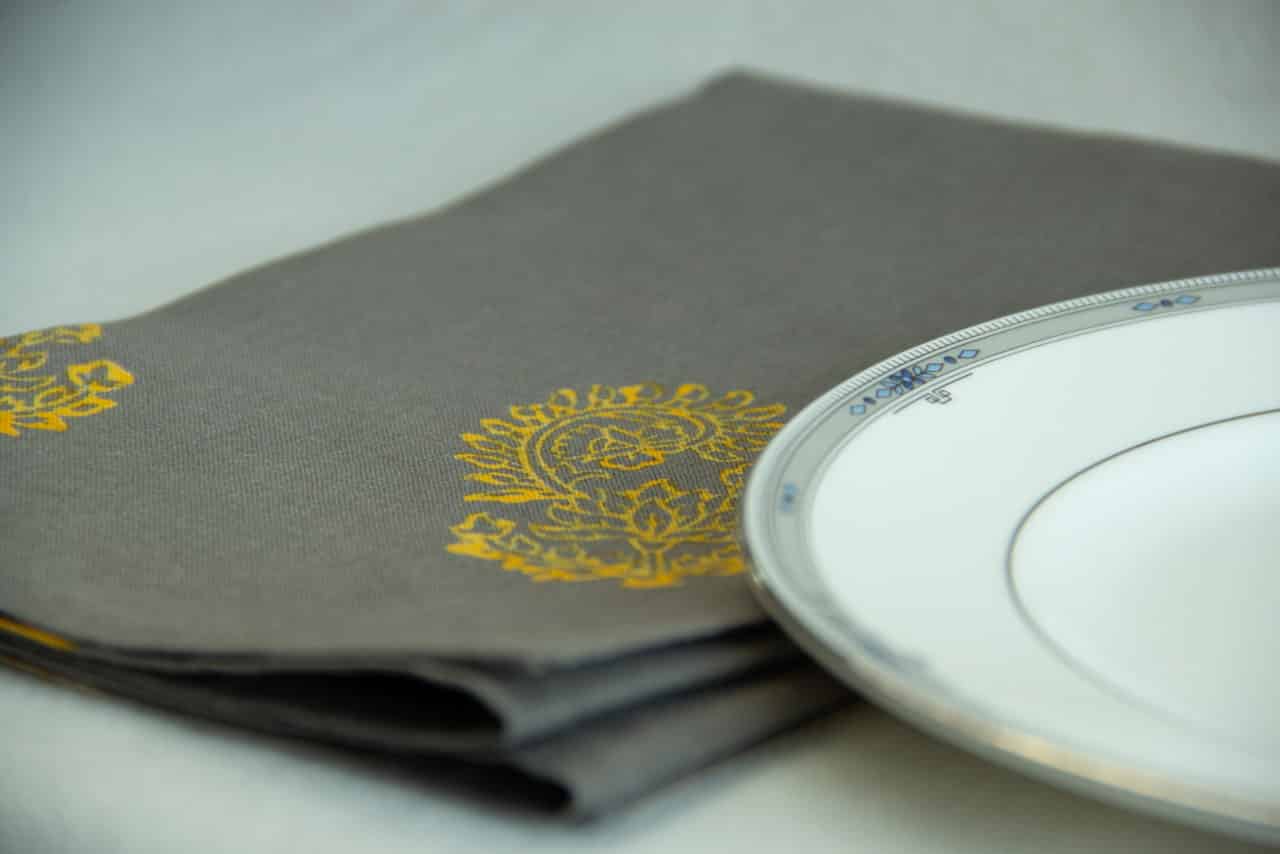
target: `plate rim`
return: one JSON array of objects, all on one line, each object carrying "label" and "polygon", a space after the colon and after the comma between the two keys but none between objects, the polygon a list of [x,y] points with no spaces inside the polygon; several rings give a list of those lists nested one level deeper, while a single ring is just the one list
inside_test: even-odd
[{"label": "plate rim", "polygon": [[1280,267],[1269,267],[1165,281],[1087,295],[1022,311],[952,332],[893,355],[857,373],[816,398],[797,413],[772,440],[751,468],[740,505],[740,531],[751,587],[764,608],[798,644],[830,672],[886,710],[931,735],[1011,769],[1087,796],[1258,842],[1280,843],[1280,802],[1261,801],[1243,794],[1184,782],[1177,777],[1100,756],[1057,739],[1038,734],[929,689],[890,664],[896,657],[868,642],[861,651],[839,649],[803,617],[812,604],[798,603],[766,542],[766,523],[774,511],[770,488],[787,461],[787,452],[802,443],[812,426],[826,418],[834,403],[847,401],[849,393],[926,356],[1019,326],[1072,312],[1192,289],[1213,289],[1280,279]]}]

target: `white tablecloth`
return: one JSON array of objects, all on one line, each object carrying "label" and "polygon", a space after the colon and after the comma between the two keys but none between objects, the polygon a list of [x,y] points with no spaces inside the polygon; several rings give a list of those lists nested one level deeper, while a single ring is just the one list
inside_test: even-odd
[{"label": "white tablecloth", "polygon": [[[113,319],[152,307],[244,268],[374,224],[441,206],[614,119],[686,91],[725,66],[749,66],[817,82],[1051,124],[1117,131],[1280,159],[1280,4],[1131,2],[733,3],[550,4],[337,2],[82,4],[31,1],[0,7],[0,334],[64,322]],[[580,828],[475,803],[439,788],[308,745],[268,739],[0,672],[0,853],[84,852],[331,852],[796,850],[923,851],[1235,851],[1243,845],[1077,798],[974,759],[863,706],[673,787],[621,816]]]}]

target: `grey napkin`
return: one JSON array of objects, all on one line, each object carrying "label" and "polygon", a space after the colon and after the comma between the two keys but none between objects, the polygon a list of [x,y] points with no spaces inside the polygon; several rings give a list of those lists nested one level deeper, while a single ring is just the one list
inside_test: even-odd
[{"label": "grey napkin", "polygon": [[44,677],[139,699],[166,708],[271,733],[305,737],[393,756],[447,782],[481,782],[489,794],[586,818],[614,809],[696,769],[848,703],[850,692],[814,664],[781,662],[748,675],[650,699],[535,738],[496,748],[484,741],[449,737],[473,732],[479,719],[474,697],[427,683],[414,685],[398,674],[349,672],[242,675],[216,674],[182,675],[100,664],[13,642],[6,651],[10,664]]},{"label": "grey napkin", "polygon": [[[1055,300],[1143,282],[1275,264],[1280,257],[1280,166],[1249,159],[980,119],[729,74],[690,97],[612,128],[440,213],[368,232],[240,275],[157,311],[106,326],[74,325],[7,341],[0,384],[0,607],[18,619],[71,639],[78,666],[154,669],[158,659],[205,673],[230,660],[252,660],[263,673],[360,667],[422,677],[476,699],[497,673],[528,689],[528,676],[632,662],[724,638],[763,619],[746,586],[734,533],[737,496],[748,464],[786,416],[829,387],[882,357],[953,329]],[[806,691],[770,726],[742,726],[760,706],[724,686],[768,684],[748,666],[652,691],[641,686],[535,736],[565,744],[624,743],[627,731],[584,724],[717,696],[714,728],[724,744],[742,745],[793,720]],[[616,803],[617,767],[592,762],[593,745],[572,765],[582,803]],[[655,741],[632,794],[708,757]],[[526,743],[517,739],[500,748],[517,764]],[[534,689],[517,703],[533,710],[548,697]],[[573,691],[552,690],[555,703],[574,705]]]},{"label": "grey napkin", "polygon": [[190,656],[121,654],[107,648],[73,647],[12,620],[0,616],[0,650],[33,665],[112,690],[197,712],[204,701],[225,707],[219,717],[250,723],[255,716],[270,722],[270,728],[323,737],[340,730],[344,740],[374,748],[462,753],[493,752],[546,737],[611,713],[681,693],[804,663],[800,651],[770,625],[735,631],[713,638],[580,666],[532,670],[497,662],[435,659],[423,656],[296,656],[285,659],[255,656]]}]

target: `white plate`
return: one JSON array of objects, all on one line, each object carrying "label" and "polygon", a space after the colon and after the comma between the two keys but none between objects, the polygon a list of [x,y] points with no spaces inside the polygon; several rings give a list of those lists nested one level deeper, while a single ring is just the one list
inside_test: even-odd
[{"label": "white plate", "polygon": [[984,755],[1092,794],[1255,839],[1280,842],[1280,270],[1262,270],[1128,289],[1037,309],[949,335],[883,362],[832,390],[794,418],[761,456],[746,490],[743,527],[766,606],[819,658],[858,689],[926,729]]}]

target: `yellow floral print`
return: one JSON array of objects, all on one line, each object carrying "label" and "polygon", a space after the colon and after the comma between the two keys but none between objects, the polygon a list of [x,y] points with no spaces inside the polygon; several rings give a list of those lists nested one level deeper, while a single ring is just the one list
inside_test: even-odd
[{"label": "yellow floral print", "polygon": [[[689,576],[730,575],[742,572],[745,566],[736,537],[736,505],[750,461],[780,427],[784,404],[757,405],[752,392],[737,390],[715,398],[703,384],[684,384],[669,392],[655,383],[617,387],[595,385],[585,394],[562,388],[542,403],[509,407],[509,419],[482,419],[483,433],[466,433],[461,438],[470,450],[455,457],[476,470],[466,477],[484,488],[465,497],[468,502],[530,505],[516,520],[497,510],[472,513],[451,529],[456,539],[446,547],[451,553],[500,562],[504,569],[522,572],[536,581],[588,581],[614,579],[627,588],[673,587]],[[717,483],[699,475],[692,484],[688,473],[712,465]]]},{"label": "yellow floral print", "polygon": [[61,373],[47,373],[50,351],[55,346],[90,343],[101,336],[101,328],[96,324],[82,324],[26,333],[16,339],[0,339],[0,435],[18,438],[23,430],[66,431],[68,419],[93,415],[114,407],[117,402],[104,396],[133,383],[134,376],[117,363],[101,359],[68,365]]}]

